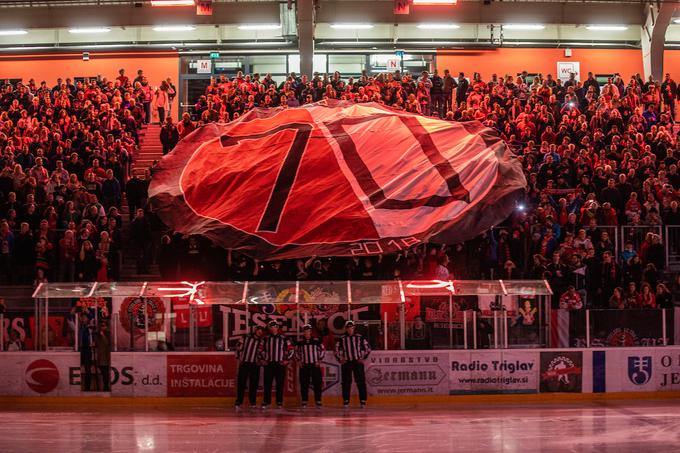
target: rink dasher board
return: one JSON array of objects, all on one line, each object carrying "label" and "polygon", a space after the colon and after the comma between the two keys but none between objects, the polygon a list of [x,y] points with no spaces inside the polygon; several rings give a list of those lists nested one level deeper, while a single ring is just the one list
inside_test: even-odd
[{"label": "rink dasher board", "polygon": [[[595,393],[680,391],[680,347],[658,347],[654,348],[541,349],[442,350],[422,351],[374,351],[365,363],[368,390],[370,396],[425,396],[469,394],[538,393]],[[120,352],[111,354],[111,397],[200,396],[233,397],[235,390],[236,361],[233,352]],[[81,390],[80,354],[72,352],[25,352],[0,352],[0,396],[79,396],[89,394]],[[341,394],[341,364],[328,352],[322,364],[324,396],[337,396]],[[289,365],[286,375],[286,395],[293,396],[298,394],[297,368]]]}]

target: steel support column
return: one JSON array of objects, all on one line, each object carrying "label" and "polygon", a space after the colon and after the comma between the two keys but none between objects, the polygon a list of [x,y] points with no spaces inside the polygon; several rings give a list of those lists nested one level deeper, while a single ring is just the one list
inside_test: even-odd
[{"label": "steel support column", "polygon": [[663,63],[666,33],[676,8],[675,3],[665,2],[651,3],[645,5],[645,23],[641,29],[641,38],[642,54],[645,80],[651,76],[657,80],[663,80]]},{"label": "steel support column", "polygon": [[297,0],[298,34],[298,40],[300,59],[300,73],[305,74],[311,77],[313,72],[314,42],[315,14],[316,2],[313,0]]}]

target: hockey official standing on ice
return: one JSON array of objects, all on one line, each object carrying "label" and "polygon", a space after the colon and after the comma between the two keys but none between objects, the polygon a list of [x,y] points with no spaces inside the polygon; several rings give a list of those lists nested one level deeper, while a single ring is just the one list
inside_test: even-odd
[{"label": "hockey official standing on ice", "polygon": [[279,333],[279,324],[275,321],[270,321],[268,325],[269,333],[265,341],[264,352],[265,367],[264,374],[264,399],[262,408],[266,409],[271,403],[272,382],[276,381],[276,402],[279,409],[283,408],[283,401],[285,374],[286,366],[293,356],[295,351],[291,341],[285,336]]},{"label": "hockey official standing on ice", "polygon": [[321,407],[322,385],[321,360],[323,360],[325,353],[325,347],[319,338],[312,337],[312,326],[306,323],[302,328],[303,334],[303,338],[296,343],[296,357],[300,364],[299,378],[301,395],[301,403],[303,408],[307,407],[310,379],[313,386],[314,397],[317,409]]},{"label": "hockey official standing on ice", "polygon": [[349,405],[350,395],[352,380],[352,376],[354,377],[359,393],[361,409],[365,407],[367,398],[367,391],[365,377],[364,360],[367,359],[371,351],[369,343],[363,336],[355,333],[355,324],[350,320],[345,323],[345,328],[346,334],[339,338],[336,343],[335,352],[336,357],[341,364],[341,373],[343,404],[346,409]]},{"label": "hockey official standing on ice", "polygon": [[238,410],[243,402],[246,386],[248,386],[249,394],[249,402],[251,407],[255,407],[260,373],[260,364],[264,352],[265,336],[263,326],[255,326],[252,333],[244,337],[239,344],[236,353],[236,357],[238,362],[237,385],[237,396],[235,404],[235,408]]}]

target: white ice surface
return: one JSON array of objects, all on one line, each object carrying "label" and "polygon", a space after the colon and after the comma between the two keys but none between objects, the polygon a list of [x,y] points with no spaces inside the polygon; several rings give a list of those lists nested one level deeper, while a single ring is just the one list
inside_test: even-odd
[{"label": "white ice surface", "polygon": [[680,400],[648,402],[630,402],[614,401],[570,404],[496,405],[461,405],[402,407],[370,407],[366,410],[333,408],[277,411],[245,410],[237,414],[230,408],[223,409],[207,407],[160,409],[95,409],[37,410],[0,408],[0,452],[78,453],[83,452],[276,452],[371,452],[522,452],[613,452],[680,452]]}]

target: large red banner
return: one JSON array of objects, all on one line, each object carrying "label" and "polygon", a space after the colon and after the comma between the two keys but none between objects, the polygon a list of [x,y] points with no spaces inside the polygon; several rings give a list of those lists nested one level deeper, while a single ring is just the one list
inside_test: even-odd
[{"label": "large red banner", "polygon": [[239,249],[259,258],[289,258],[313,255],[366,255],[400,251],[428,240],[453,243],[472,238],[503,220],[510,214],[526,185],[520,164],[495,132],[476,122],[455,123],[394,110],[376,103],[358,104],[336,101],[325,101],[298,108],[255,109],[232,123],[206,125],[185,138],[158,166],[150,187],[152,207],[167,225],[182,233],[205,235],[226,248]]}]

